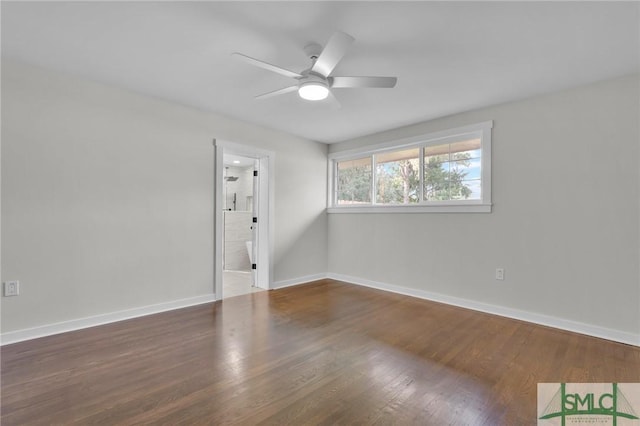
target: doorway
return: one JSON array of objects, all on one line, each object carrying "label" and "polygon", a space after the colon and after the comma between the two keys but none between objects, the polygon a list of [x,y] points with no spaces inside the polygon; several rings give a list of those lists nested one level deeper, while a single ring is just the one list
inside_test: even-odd
[{"label": "doorway", "polygon": [[215,171],[215,230],[214,289],[217,300],[244,294],[267,290],[270,288],[272,269],[272,247],[271,242],[273,194],[272,173],[273,153],[234,143],[216,140]]},{"label": "doorway", "polygon": [[256,185],[254,185],[254,173],[259,167],[257,159],[225,153],[223,157],[223,248],[222,257],[223,279],[223,294],[224,298],[260,291],[264,291],[255,285],[256,278],[253,273],[254,248],[257,244],[252,219],[257,216],[254,203]]}]

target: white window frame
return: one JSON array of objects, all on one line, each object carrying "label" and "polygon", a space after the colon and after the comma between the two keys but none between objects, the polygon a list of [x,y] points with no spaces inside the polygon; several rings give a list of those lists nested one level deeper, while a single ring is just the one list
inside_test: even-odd
[{"label": "white window frame", "polygon": [[[367,147],[332,153],[328,157],[328,213],[490,213],[492,208],[491,187],[491,138],[493,121],[484,122],[433,133],[426,134]],[[420,148],[420,167],[419,171],[421,199],[424,195],[423,186],[424,182],[424,148],[430,146],[456,142],[468,136],[475,137],[480,137],[482,154],[481,166],[482,191],[480,200],[467,200],[423,201],[415,204],[375,204],[376,190],[375,167],[374,154],[413,148]],[[371,156],[372,164],[371,205],[337,205],[337,162],[361,158]]]}]

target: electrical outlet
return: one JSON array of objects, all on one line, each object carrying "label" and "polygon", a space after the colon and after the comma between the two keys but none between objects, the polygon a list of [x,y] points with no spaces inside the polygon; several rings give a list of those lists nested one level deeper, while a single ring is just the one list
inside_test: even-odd
[{"label": "electrical outlet", "polygon": [[495,279],[498,280],[504,280],[504,276],[505,270],[502,268],[497,268],[495,271]]},{"label": "electrical outlet", "polygon": [[16,281],[10,281],[4,282],[4,295],[5,297],[14,296],[18,296],[19,294],[19,281],[15,280]]}]

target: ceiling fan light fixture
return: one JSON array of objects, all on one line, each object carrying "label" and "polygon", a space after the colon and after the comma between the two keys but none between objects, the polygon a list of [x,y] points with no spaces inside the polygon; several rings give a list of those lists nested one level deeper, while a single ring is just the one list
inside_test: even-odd
[{"label": "ceiling fan light fixture", "polygon": [[304,51],[311,60],[311,67],[298,73],[248,56],[237,52],[233,53],[232,56],[257,67],[295,79],[296,83],[287,87],[265,93],[255,97],[255,99],[264,99],[297,91],[301,99],[312,101],[319,101],[329,98],[328,103],[339,108],[339,104],[331,92],[331,89],[386,88],[394,88],[397,82],[397,77],[359,76],[339,76],[333,75],[333,71],[354,41],[353,37],[338,30],[331,37],[323,49],[316,42],[306,46]]},{"label": "ceiling fan light fixture", "polygon": [[299,96],[303,99],[311,101],[314,101],[326,99],[329,93],[328,86],[322,82],[314,81],[306,82],[300,85],[298,92]]}]

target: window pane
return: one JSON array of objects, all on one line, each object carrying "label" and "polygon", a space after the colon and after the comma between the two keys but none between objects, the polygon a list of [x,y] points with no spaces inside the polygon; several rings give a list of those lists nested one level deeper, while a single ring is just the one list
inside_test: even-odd
[{"label": "window pane", "polygon": [[406,204],[419,202],[419,148],[412,148],[412,149],[390,152],[376,155],[376,185],[377,189],[376,198],[376,203],[381,204]]},{"label": "window pane", "polygon": [[449,161],[449,144],[442,145],[438,145],[428,146],[424,148],[425,162],[444,162]]},{"label": "window pane", "polygon": [[[424,167],[424,201],[469,200],[481,200],[481,142],[479,138],[442,145],[430,146],[425,148]],[[447,162],[442,160],[447,157],[451,160]],[[444,152],[445,147],[448,151]]]},{"label": "window pane", "polygon": [[447,155],[448,157],[449,151],[449,144],[442,144],[438,145],[431,145],[427,146],[424,148],[425,156],[443,155]]},{"label": "window pane", "polygon": [[439,162],[438,159],[432,156],[425,156],[424,173],[424,200],[428,201],[449,200],[449,178],[450,162]]},{"label": "window pane", "polygon": [[453,157],[456,157],[456,154],[463,154],[463,158],[480,158],[481,138],[475,138],[469,140],[457,142],[450,144],[450,151]]},{"label": "window pane", "polygon": [[371,157],[337,162],[337,205],[371,204],[371,186],[372,180]]},{"label": "window pane", "polygon": [[481,151],[482,150],[478,149],[477,150],[473,150],[465,151],[459,153],[451,154],[455,157],[452,159],[459,159],[464,158],[473,159],[477,159],[481,158]]},{"label": "window pane", "polygon": [[461,187],[464,188],[464,193],[461,191],[454,195],[452,190],[452,199],[471,200],[481,200],[481,179],[476,179],[474,180],[465,180],[461,182]]},{"label": "window pane", "polygon": [[453,180],[457,178],[460,180],[464,180],[481,179],[481,160],[476,158],[477,159],[461,160],[451,162],[450,172],[452,176],[451,179]]}]

